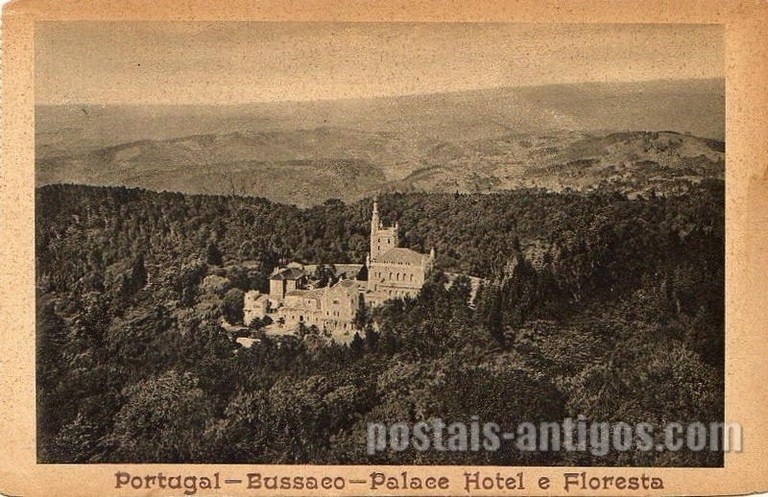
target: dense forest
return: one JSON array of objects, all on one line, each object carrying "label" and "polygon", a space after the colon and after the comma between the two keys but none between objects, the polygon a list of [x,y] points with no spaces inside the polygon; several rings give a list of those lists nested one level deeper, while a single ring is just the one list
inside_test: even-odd
[{"label": "dense forest", "polygon": [[[36,233],[38,310],[37,324],[38,454],[40,462],[183,462],[488,464],[718,466],[722,454],[709,452],[616,452],[600,458],[583,452],[387,452],[371,456],[365,453],[366,423],[431,419],[463,420],[473,415],[504,425],[524,421],[556,421],[580,415],[595,421],[660,424],[670,421],[722,421],[724,397],[724,182],[705,179],[683,195],[628,198],[613,191],[553,193],[532,188],[494,194],[388,194],[378,199],[384,220],[401,226],[402,245],[424,252],[435,247],[437,269],[416,300],[393,300],[360,318],[364,330],[348,347],[307,337],[263,338],[248,349],[240,346],[218,324],[247,289],[265,289],[273,266],[288,261],[315,263],[364,262],[367,249],[371,201],[348,205],[334,199],[307,210],[250,197],[186,195],[121,188],[51,185],[37,189]],[[447,278],[447,273],[480,276],[484,281],[474,298],[467,278]]]}]

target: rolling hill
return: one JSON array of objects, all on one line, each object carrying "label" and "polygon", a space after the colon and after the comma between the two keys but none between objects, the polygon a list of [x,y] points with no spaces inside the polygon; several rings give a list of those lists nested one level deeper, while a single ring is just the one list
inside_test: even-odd
[{"label": "rolling hill", "polygon": [[523,187],[537,187],[558,191],[566,189],[589,190],[596,188],[608,188],[632,195],[653,191],[659,194],[675,193],[686,190],[688,184],[707,178],[724,178],[724,143],[669,131],[661,132],[620,132],[603,135],[573,133],[545,136],[513,135],[489,141],[467,142],[463,151],[450,158],[442,157],[438,163],[420,168],[401,180],[392,182],[381,188],[390,191],[424,191],[441,192],[450,191],[486,193]]},{"label": "rolling hill", "polygon": [[480,90],[453,93],[329,101],[269,103],[227,107],[158,107],[42,106],[37,108],[36,133],[37,185],[60,183],[137,186],[150,189],[203,193],[258,195],[282,202],[311,205],[333,197],[351,201],[378,191],[437,191],[488,192],[524,186],[585,189],[606,185],[631,193],[653,189],[662,193],[676,191],[682,182],[723,176],[724,152],[724,87],[722,79],[611,84],[590,84]]}]

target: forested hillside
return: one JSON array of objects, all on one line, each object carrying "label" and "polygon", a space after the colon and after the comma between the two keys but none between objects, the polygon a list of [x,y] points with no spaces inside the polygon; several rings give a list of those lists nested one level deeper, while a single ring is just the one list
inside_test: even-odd
[{"label": "forested hillside", "polygon": [[[391,194],[379,198],[384,220],[400,223],[402,244],[421,252],[436,248],[438,270],[415,301],[392,301],[365,318],[367,332],[349,347],[296,338],[266,339],[244,350],[219,328],[218,320],[246,290],[266,288],[268,272],[280,261],[316,263],[363,262],[368,248],[369,199],[348,205],[334,199],[306,210],[251,197],[186,195],[121,188],[49,185],[37,191],[38,377],[39,458],[44,462],[442,463],[717,466],[723,460],[715,453],[614,453],[599,458],[583,453],[387,453],[375,456],[365,455],[365,422],[415,421],[432,417],[458,421],[474,415],[500,424],[581,416],[597,421],[719,421],[723,415],[724,255],[724,182],[712,179],[693,184],[685,195],[626,197],[615,191],[556,193],[533,189],[490,194]],[[443,272],[468,274],[486,279],[473,302],[464,277],[447,285]]]}]

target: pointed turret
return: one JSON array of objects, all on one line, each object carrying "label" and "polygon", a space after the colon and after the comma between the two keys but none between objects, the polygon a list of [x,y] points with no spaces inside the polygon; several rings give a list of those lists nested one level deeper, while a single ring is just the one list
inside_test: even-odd
[{"label": "pointed turret", "polygon": [[380,227],[380,223],[378,207],[378,201],[376,195],[373,200],[373,208],[371,222],[372,232]]}]

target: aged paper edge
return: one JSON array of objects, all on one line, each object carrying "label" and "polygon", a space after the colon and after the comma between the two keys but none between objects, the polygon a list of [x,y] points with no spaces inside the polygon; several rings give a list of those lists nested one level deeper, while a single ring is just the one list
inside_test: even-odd
[{"label": "aged paper edge", "polygon": [[[0,170],[0,211],[3,217],[0,227],[0,322],[5,328],[0,335],[0,409],[3,415],[0,425],[0,493],[8,495],[41,495],[84,496],[112,494],[115,470],[138,469],[139,465],[37,465],[35,449],[34,316],[34,94],[33,43],[34,23],[40,21],[107,20],[207,20],[442,22],[686,23],[726,25],[726,104],[727,110],[726,223],[726,420],[741,423],[744,429],[744,452],[727,454],[725,469],[644,469],[664,478],[666,487],[659,495],[737,495],[768,489],[768,430],[761,421],[765,410],[768,344],[764,337],[768,313],[768,261],[765,255],[768,244],[768,119],[768,2],[696,0],[630,2],[586,1],[539,2],[534,0],[457,2],[417,1],[352,1],[340,3],[327,0],[295,2],[195,1],[155,2],[20,0],[6,4],[3,14],[3,61],[2,166]],[[237,475],[260,470],[282,475],[339,475],[366,478],[372,467],[211,465],[151,465],[150,472]],[[438,474],[460,479],[466,467],[415,467],[402,468],[421,475]],[[534,479],[545,475],[557,480],[566,468],[521,468]],[[640,474],[643,468],[582,468],[600,475]],[[219,495],[248,495],[244,489],[225,488]],[[348,488],[344,495],[369,495],[369,491]],[[525,494],[548,494],[530,485]],[[568,494],[591,494],[587,491]]]}]

